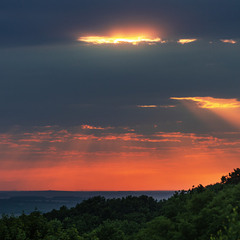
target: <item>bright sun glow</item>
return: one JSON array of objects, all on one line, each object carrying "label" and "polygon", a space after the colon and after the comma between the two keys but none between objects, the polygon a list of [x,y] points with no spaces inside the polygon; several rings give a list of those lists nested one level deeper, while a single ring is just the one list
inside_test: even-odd
[{"label": "bright sun glow", "polygon": [[87,37],[82,37],[78,38],[78,41],[85,42],[91,44],[122,44],[126,43],[136,45],[140,43],[151,44],[158,43],[156,42],[161,42],[163,41],[159,38],[153,38],[144,36],[122,37],[115,37],[97,36],[85,36]]}]

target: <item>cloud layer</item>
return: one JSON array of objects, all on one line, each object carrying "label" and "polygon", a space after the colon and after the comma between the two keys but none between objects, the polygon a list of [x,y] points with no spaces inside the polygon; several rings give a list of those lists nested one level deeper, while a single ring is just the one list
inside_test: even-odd
[{"label": "cloud layer", "polygon": [[[155,132],[151,134],[138,134],[135,129],[91,126],[84,125],[74,129],[62,129],[58,127],[50,126],[40,127],[23,132],[19,131],[0,134],[1,165],[0,176],[1,181],[0,188],[11,190],[57,189],[62,190],[142,190],[150,189],[155,190],[163,189],[170,190],[189,187],[189,182],[196,184],[200,181],[205,185],[211,180],[216,181],[225,169],[229,169],[237,163],[240,150],[239,132],[215,132],[204,134],[173,132]],[[139,181],[142,177],[147,181],[143,184]],[[203,175],[208,176],[205,180],[201,179]],[[78,182],[77,186],[74,182]]]}]

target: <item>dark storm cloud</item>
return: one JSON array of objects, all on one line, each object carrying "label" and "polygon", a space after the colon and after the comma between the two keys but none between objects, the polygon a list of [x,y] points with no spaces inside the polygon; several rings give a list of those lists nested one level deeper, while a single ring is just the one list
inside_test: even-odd
[{"label": "dark storm cloud", "polygon": [[[10,0],[0,2],[0,64],[1,68],[0,75],[1,82],[0,93],[0,121],[1,131],[16,125],[29,126],[59,125],[68,127],[89,124],[95,126],[126,126],[138,128],[138,132],[154,132],[153,126],[158,125],[157,131],[208,131],[209,129],[184,108],[179,107],[172,109],[165,108],[151,109],[139,109],[136,105],[165,105],[178,104],[169,97],[209,96],[220,98],[239,98],[239,90],[240,86],[239,77],[239,43],[233,44],[220,42],[219,39],[239,38],[240,5],[239,1],[207,0],[174,0],[158,1],[150,0],[110,1],[106,0],[102,1],[95,0],[81,1],[72,0],[26,1]],[[135,26],[151,26],[165,30],[165,37],[172,39],[195,37],[201,39],[193,43],[183,45],[171,42],[154,46],[86,46],[80,43],[74,43],[79,35],[88,33],[103,34],[115,26],[128,26]],[[214,44],[208,43],[210,39]]]},{"label": "dark storm cloud", "polygon": [[142,24],[156,27],[165,32],[165,37],[181,38],[185,37],[214,38],[239,38],[240,10],[240,2],[236,0],[180,0],[129,0],[119,1],[105,0],[101,1],[97,0],[73,0],[69,1],[63,0],[36,1],[28,0],[23,1],[13,0],[1,1],[0,6],[0,43],[2,47],[6,46],[27,45],[43,44],[66,43],[72,43],[80,34],[87,33],[94,33],[98,34],[103,33],[114,26],[126,26],[126,24],[142,26]]},{"label": "dark storm cloud", "polygon": [[[68,126],[87,124],[98,126],[139,126],[140,131],[154,131],[151,126],[158,124],[158,131],[209,131],[201,122],[193,117],[186,109],[178,108],[139,109],[136,105],[148,105],[152,104],[161,105],[177,104],[169,97],[198,96],[209,96],[223,98],[239,97],[239,75],[240,71],[238,64],[240,60],[238,45],[228,45],[221,43],[217,44],[207,44],[150,46],[102,47],[42,47],[1,50],[0,61],[2,69],[0,73],[1,83],[0,93],[1,129],[14,125],[33,126],[54,124]],[[182,121],[182,124],[177,124],[176,121]],[[140,126],[146,126],[142,130]]]}]

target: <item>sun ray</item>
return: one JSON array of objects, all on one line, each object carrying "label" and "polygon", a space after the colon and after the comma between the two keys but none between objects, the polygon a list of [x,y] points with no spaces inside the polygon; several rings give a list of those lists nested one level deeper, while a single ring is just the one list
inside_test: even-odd
[{"label": "sun ray", "polygon": [[[238,129],[240,129],[240,100],[239,102],[236,98],[228,99],[221,98],[205,97],[171,97],[170,99],[181,101],[183,101],[184,105],[193,112],[198,115],[200,113],[197,109],[206,109],[217,115],[219,117],[225,121],[229,124],[237,128]],[[195,107],[186,103],[187,102],[192,102],[196,103]],[[201,114],[203,114],[202,111]],[[197,104],[197,108],[196,107]]]}]

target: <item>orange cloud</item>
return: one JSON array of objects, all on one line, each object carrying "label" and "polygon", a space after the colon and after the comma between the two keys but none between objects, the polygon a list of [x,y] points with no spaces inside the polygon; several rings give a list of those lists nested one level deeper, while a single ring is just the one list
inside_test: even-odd
[{"label": "orange cloud", "polygon": [[103,127],[97,126],[85,125],[81,125],[81,129],[88,130],[106,130],[113,129],[113,127]]},{"label": "orange cloud", "polygon": [[159,106],[155,105],[137,105],[137,107],[142,108],[156,108]]},{"label": "orange cloud", "polygon": [[197,39],[180,39],[179,38],[178,43],[183,44],[191,43],[197,41]]},{"label": "orange cloud", "polygon": [[220,41],[224,43],[236,44],[238,42],[232,39],[221,39]]},{"label": "orange cloud", "polygon": [[82,130],[83,129],[85,129],[94,130],[92,129],[97,130],[95,129],[99,130],[103,130],[105,128],[100,127],[96,127],[88,125],[81,125]]},{"label": "orange cloud", "polygon": [[137,107],[142,108],[173,108],[177,106],[173,105],[137,105]]}]

